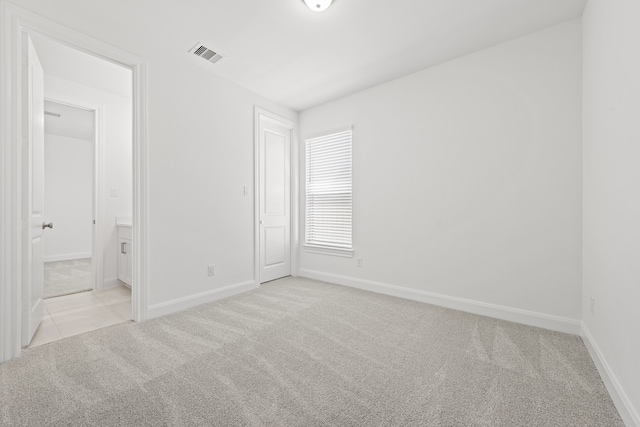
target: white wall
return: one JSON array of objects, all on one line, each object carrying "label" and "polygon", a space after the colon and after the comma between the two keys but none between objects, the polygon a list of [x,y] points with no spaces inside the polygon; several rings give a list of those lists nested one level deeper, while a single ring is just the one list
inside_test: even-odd
[{"label": "white wall", "polygon": [[578,333],[581,305],[581,22],[575,20],[472,54],[300,113],[301,138],[353,124],[354,255],[365,259],[361,269],[353,259],[301,252],[301,274],[375,290]]},{"label": "white wall", "polygon": [[[149,248],[148,259],[150,316],[205,302],[203,294],[209,295],[229,286],[253,282],[253,229],[254,225],[253,186],[253,110],[254,104],[297,122],[297,113],[216,76],[210,69],[211,65],[189,55],[187,51],[198,39],[190,40],[183,50],[170,49],[135,36],[140,33],[139,19],[134,27],[124,28],[117,11],[121,4],[114,5],[114,13],[102,13],[69,0],[62,1],[53,6],[49,0],[20,0],[20,6],[82,33],[145,59],[148,72],[148,191],[149,209],[148,218]],[[216,264],[216,276],[207,277],[207,264]],[[148,10],[132,10],[126,2],[127,10],[145,17]],[[106,187],[116,186],[124,192],[124,185],[111,180]],[[249,196],[242,195],[245,184],[250,190]],[[126,215],[113,209],[111,216]],[[120,200],[129,197],[121,192]]]},{"label": "white wall", "polygon": [[[81,106],[98,106],[103,108],[104,114],[104,144],[103,158],[105,190],[103,223],[99,225],[98,232],[102,234],[103,245],[103,275],[106,286],[117,284],[117,231],[115,225],[116,216],[132,216],[132,108],[131,99],[89,87],[60,78],[45,74],[45,97],[54,100],[66,100],[70,99]],[[117,189],[119,197],[111,197],[111,188]]]},{"label": "white wall", "polygon": [[[184,61],[167,62],[163,56],[158,57],[147,55],[151,63],[149,101],[151,126],[149,134],[150,162],[149,226],[150,254],[149,272],[151,316],[181,307],[202,303],[227,286],[244,284],[253,287],[254,252],[254,206],[253,202],[254,132],[253,125],[255,105],[297,122],[297,114]],[[207,264],[216,264],[216,276],[207,277]],[[248,196],[243,195],[243,185],[251,189]]]},{"label": "white wall", "polygon": [[94,158],[93,141],[79,139],[45,133],[45,218],[47,222],[53,222],[55,228],[46,230],[44,237],[44,252],[45,262],[74,259],[87,258],[92,257],[93,183],[93,168]]},{"label": "white wall", "polygon": [[[640,10],[640,1],[590,0],[583,16],[584,36],[584,107],[583,111],[584,155],[584,186],[583,315],[585,339],[593,345],[596,361],[601,363],[603,376],[613,384],[612,395],[628,424],[640,426],[640,300]],[[591,297],[595,302],[595,312],[591,314]]]}]

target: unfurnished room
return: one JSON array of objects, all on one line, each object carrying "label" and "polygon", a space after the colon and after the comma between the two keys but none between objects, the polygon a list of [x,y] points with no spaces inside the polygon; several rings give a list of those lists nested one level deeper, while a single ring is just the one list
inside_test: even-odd
[{"label": "unfurnished room", "polygon": [[0,0],[0,426],[640,426],[640,0],[86,0]]}]

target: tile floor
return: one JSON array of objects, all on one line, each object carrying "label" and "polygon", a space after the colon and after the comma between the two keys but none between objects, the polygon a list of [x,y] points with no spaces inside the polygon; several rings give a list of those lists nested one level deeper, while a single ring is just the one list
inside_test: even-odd
[{"label": "tile floor", "polygon": [[94,291],[78,293],[59,297],[45,299],[44,303],[45,309],[43,319],[28,348],[32,348],[47,343],[119,323],[131,320],[131,290],[124,286],[120,286],[102,291]]}]

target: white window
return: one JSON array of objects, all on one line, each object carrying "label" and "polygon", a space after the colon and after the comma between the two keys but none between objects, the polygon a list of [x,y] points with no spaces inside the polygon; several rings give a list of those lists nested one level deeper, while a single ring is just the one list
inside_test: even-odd
[{"label": "white window", "polygon": [[337,255],[350,256],[352,252],[352,130],[346,130],[306,140],[306,163],[305,244],[308,250],[316,249],[326,253],[333,253]]}]

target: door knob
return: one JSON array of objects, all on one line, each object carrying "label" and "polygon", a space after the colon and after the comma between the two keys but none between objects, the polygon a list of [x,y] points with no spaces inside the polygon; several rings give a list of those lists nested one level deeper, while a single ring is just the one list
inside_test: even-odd
[{"label": "door knob", "polygon": [[262,226],[263,224],[263,220],[260,220],[259,222]]},{"label": "door knob", "polygon": [[52,229],[53,227],[53,223],[48,223],[48,224],[43,222],[42,227],[43,229],[48,228]]}]

